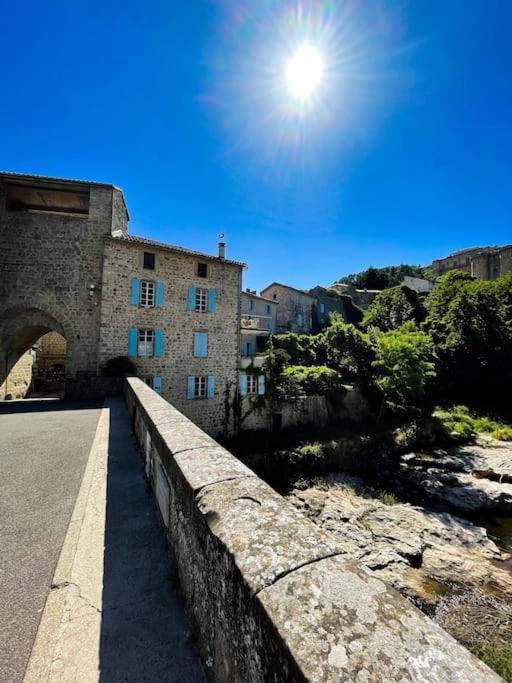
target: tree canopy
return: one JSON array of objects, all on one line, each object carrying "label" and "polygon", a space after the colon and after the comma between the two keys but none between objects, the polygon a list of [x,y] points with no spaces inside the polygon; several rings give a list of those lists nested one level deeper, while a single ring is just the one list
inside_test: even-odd
[{"label": "tree canopy", "polygon": [[370,305],[365,314],[362,325],[366,329],[372,327],[376,327],[383,331],[389,331],[400,327],[407,322],[412,321],[419,323],[423,322],[426,316],[426,310],[419,297],[417,292],[404,285],[400,285],[395,287],[385,290],[378,294]]},{"label": "tree canopy", "polygon": [[403,282],[404,276],[424,277],[424,267],[419,265],[402,264],[397,266],[390,266],[378,268],[371,266],[365,270],[358,273],[348,275],[340,278],[339,282],[350,285],[356,288],[377,289],[386,289],[398,285]]}]

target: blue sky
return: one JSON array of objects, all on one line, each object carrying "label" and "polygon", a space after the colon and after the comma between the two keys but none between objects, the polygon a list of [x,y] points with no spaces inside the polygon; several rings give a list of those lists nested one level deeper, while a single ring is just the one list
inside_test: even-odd
[{"label": "blue sky", "polygon": [[[0,116],[0,167],[5,170],[107,181],[123,187],[130,211],[132,233],[215,253],[218,232],[226,232],[229,256],[249,263],[244,285],[258,289],[275,279],[303,288],[328,283],[351,271],[403,262],[426,263],[459,247],[512,242],[512,4],[507,0],[316,1],[299,3],[253,0],[134,2],[61,1],[12,3],[0,2],[2,13]],[[302,113],[285,86],[283,74],[288,56],[304,41],[317,46],[325,62],[326,78]]]}]

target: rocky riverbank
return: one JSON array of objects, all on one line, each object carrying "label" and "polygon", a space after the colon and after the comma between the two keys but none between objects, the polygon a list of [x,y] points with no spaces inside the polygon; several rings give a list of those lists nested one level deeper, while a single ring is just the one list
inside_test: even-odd
[{"label": "rocky riverbank", "polygon": [[341,552],[359,561],[423,608],[434,607],[443,595],[471,588],[483,589],[512,600],[512,575],[505,564],[508,557],[488,536],[486,530],[462,518],[446,512],[434,512],[406,503],[387,504],[379,500],[377,491],[367,486],[359,479],[338,473],[318,480],[311,486],[303,483],[291,491],[288,498],[293,505],[336,538]]}]

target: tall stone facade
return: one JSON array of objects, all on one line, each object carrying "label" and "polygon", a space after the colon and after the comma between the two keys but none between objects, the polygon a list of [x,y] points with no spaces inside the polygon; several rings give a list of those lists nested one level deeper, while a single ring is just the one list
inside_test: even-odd
[{"label": "tall stone facade", "polygon": [[512,272],[512,244],[500,247],[476,247],[460,250],[442,259],[434,260],[432,264],[434,275],[438,276],[453,270],[459,270],[468,273],[476,278],[484,280],[494,280],[504,275]]},{"label": "tall stone facade", "polygon": [[316,302],[315,297],[303,291],[280,283],[274,282],[265,288],[260,292],[261,296],[272,300],[278,303],[276,315],[276,333],[291,332],[303,334],[310,334],[313,329],[313,307]]},{"label": "tall stone facade", "polygon": [[[25,355],[38,339],[53,331],[66,339],[66,389],[72,395],[104,390],[103,370],[106,362],[118,356],[131,356],[138,374],[204,430],[212,434],[232,431],[235,423],[235,395],[239,382],[240,348],[240,297],[242,264],[217,257],[127,235],[128,216],[122,192],[113,185],[6,173],[0,175],[0,398],[17,397],[8,388],[19,384],[21,371],[27,376]],[[141,342],[140,333],[147,337]]]},{"label": "tall stone facade", "polygon": [[[101,308],[100,366],[117,356],[129,356],[136,367],[138,374],[179,410],[210,434],[231,433],[235,427],[234,401],[237,388],[240,351],[240,289],[243,264],[147,240],[125,236],[105,239],[102,301]],[[157,287],[161,294],[160,300],[154,299],[148,306],[142,291],[147,291],[147,282],[155,286],[150,288],[156,294]],[[140,342],[140,331],[151,331],[153,340],[148,343],[150,355],[141,355],[148,351]],[[195,378],[206,377],[204,395],[196,396]],[[203,310],[196,310],[196,296],[200,290],[205,292]],[[150,261],[154,268],[145,268],[145,254],[153,255]],[[130,345],[130,334],[137,335],[136,346]]]},{"label": "tall stone facade", "polygon": [[121,193],[113,185],[3,173],[0,179],[0,385],[18,360],[41,336],[50,331],[57,331],[65,337],[68,345],[68,376],[70,381],[78,375],[96,375],[98,368],[98,344],[99,340],[104,237],[112,234],[114,224],[118,231],[126,231],[128,216]]}]

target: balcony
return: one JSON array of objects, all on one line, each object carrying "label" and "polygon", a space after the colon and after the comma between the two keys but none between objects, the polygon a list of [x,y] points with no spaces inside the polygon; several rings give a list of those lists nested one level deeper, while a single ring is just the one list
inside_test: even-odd
[{"label": "balcony", "polygon": [[270,334],[272,330],[272,316],[255,315],[247,314],[242,314],[241,319],[241,326],[242,332]]}]

